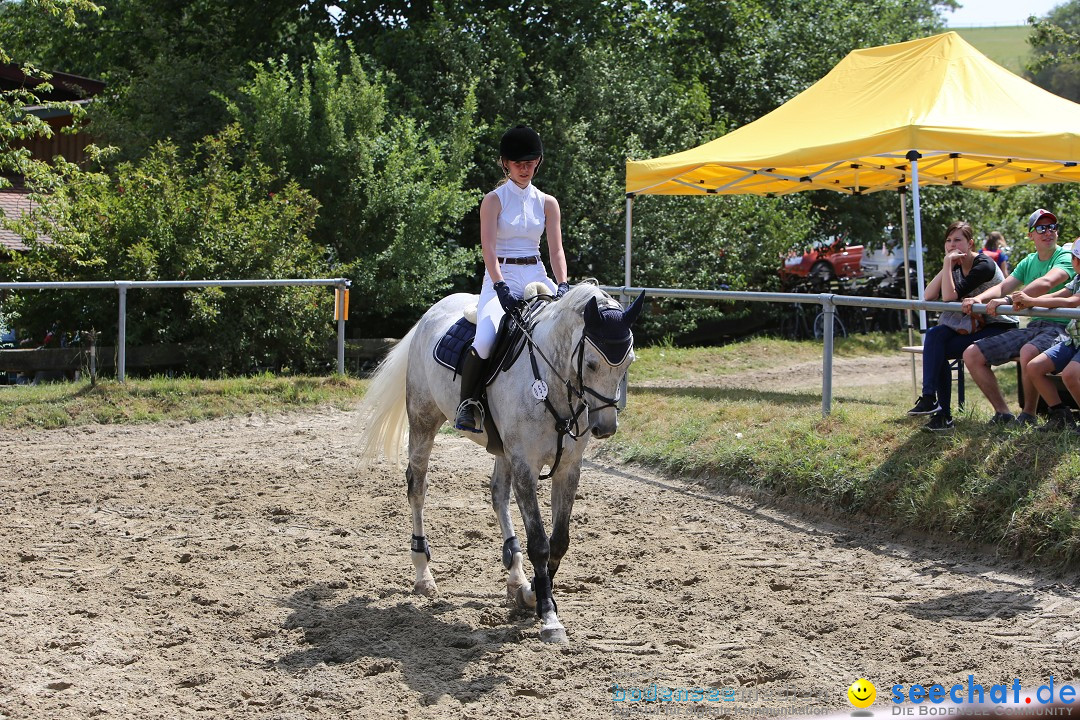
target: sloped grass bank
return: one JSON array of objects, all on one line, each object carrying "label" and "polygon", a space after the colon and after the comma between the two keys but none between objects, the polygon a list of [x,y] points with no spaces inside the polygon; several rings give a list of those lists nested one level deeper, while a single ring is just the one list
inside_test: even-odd
[{"label": "sloped grass bank", "polygon": [[[716,350],[675,350],[658,348],[641,350],[642,374],[647,377],[674,353],[681,356],[671,374],[684,376],[687,386],[633,387],[640,376],[632,370],[630,403],[620,422],[619,434],[604,444],[604,454],[621,461],[643,464],[668,473],[693,476],[714,489],[740,484],[844,513],[867,516],[899,527],[945,533],[963,541],[995,545],[1005,553],[1060,565],[1076,565],[1080,559],[1080,435],[1029,430],[993,430],[985,424],[990,412],[972,382],[968,386],[969,412],[956,417],[956,431],[946,436],[920,431],[925,418],[909,418],[904,413],[911,403],[911,380],[861,390],[848,384],[835,398],[833,414],[822,419],[819,391],[788,391],[768,387],[734,388],[701,386],[707,374],[725,375],[730,369]],[[750,356],[782,366],[821,348],[817,345],[764,340],[727,350],[737,365]],[[1012,367],[1003,369],[999,377],[1007,397],[1016,397]]]}]

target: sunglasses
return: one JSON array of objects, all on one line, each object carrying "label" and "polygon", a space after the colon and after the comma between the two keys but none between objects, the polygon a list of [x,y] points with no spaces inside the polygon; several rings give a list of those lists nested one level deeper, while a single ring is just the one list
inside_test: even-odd
[{"label": "sunglasses", "polygon": [[1044,234],[1048,231],[1057,231],[1058,227],[1058,223],[1052,223],[1048,224],[1043,224],[1035,225],[1033,229],[1039,234]]}]

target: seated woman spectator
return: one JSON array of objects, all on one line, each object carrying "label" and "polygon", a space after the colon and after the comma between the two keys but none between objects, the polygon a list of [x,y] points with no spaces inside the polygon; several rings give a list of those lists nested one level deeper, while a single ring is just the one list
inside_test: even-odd
[{"label": "seated woman spectator", "polygon": [[[945,432],[952,429],[950,361],[961,357],[965,349],[975,341],[1017,327],[1016,319],[1006,316],[969,316],[959,312],[946,312],[941,314],[938,324],[927,331],[923,345],[923,393],[908,415],[933,415],[923,429],[932,432]],[[988,255],[976,252],[972,226],[964,221],[955,221],[949,225],[945,237],[945,255],[942,269],[925,287],[925,299],[952,302],[973,296],[1003,281],[1004,277],[1000,268]]]},{"label": "seated woman spectator", "polygon": [[1009,270],[1007,248],[1005,240],[1001,232],[997,231],[993,231],[988,234],[982,253],[989,256],[998,266],[1004,275],[1009,275]]}]

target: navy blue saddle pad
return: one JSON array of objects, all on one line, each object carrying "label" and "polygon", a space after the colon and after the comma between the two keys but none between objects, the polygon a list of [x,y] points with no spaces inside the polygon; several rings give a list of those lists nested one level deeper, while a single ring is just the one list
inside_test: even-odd
[{"label": "navy blue saddle pad", "polygon": [[472,344],[476,330],[475,324],[462,317],[455,323],[439,341],[434,351],[434,356],[436,361],[456,373],[460,372],[460,366],[465,352]]},{"label": "navy blue saddle pad", "polygon": [[[490,384],[498,373],[512,366],[525,345],[525,336],[515,324],[511,329],[511,318],[504,314],[500,322],[491,356],[485,363],[485,385]],[[476,325],[462,317],[453,325],[439,341],[433,352],[436,361],[456,374],[460,374],[460,369],[465,353],[472,344],[476,330]],[[525,315],[530,316],[546,303],[542,301],[534,301]]]}]

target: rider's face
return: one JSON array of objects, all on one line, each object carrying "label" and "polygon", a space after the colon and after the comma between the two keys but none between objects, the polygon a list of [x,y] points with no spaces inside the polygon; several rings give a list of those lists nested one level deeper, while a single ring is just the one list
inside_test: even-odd
[{"label": "rider's face", "polygon": [[505,161],[504,165],[506,168],[510,179],[517,185],[523,188],[527,186],[533,178],[541,160],[539,159],[515,161]]}]

